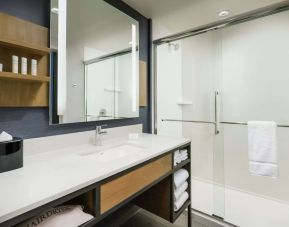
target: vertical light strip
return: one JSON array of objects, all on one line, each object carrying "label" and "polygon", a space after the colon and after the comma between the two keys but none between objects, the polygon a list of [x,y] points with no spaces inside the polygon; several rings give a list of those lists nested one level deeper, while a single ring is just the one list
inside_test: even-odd
[{"label": "vertical light strip", "polygon": [[67,0],[61,0],[57,2],[59,2],[59,7],[58,26],[58,75],[57,73],[58,79],[58,90],[57,88],[58,96],[58,109],[57,114],[60,116],[65,114],[66,110],[67,95],[66,72],[66,32],[67,10]]},{"label": "vertical light strip", "polygon": [[136,35],[136,25],[132,24],[132,61],[132,111],[135,112],[137,111],[137,74],[137,52]]}]

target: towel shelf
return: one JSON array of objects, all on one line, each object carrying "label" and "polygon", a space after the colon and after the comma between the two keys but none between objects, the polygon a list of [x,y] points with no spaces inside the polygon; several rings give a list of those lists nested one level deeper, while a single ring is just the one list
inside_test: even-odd
[{"label": "towel shelf", "polygon": [[[168,119],[162,119],[162,121],[175,122],[181,122],[196,123],[207,124],[211,124],[216,125],[216,122],[210,121],[204,121],[188,120],[184,120]],[[247,123],[245,122],[234,122],[222,121],[218,123],[223,124],[241,125],[247,125]],[[289,125],[277,124],[277,127],[280,127],[289,128]]]}]

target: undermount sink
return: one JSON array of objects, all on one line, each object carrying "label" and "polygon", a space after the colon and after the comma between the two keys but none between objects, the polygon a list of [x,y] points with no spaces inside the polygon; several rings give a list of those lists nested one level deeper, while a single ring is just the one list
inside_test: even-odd
[{"label": "undermount sink", "polygon": [[81,156],[89,158],[93,158],[95,160],[102,162],[106,162],[114,160],[119,159],[132,155],[134,155],[140,152],[144,152],[145,151],[145,147],[144,147],[137,145],[126,143],[118,145],[117,145],[110,147],[103,147],[105,148],[99,147],[95,149],[95,150],[79,154]]}]

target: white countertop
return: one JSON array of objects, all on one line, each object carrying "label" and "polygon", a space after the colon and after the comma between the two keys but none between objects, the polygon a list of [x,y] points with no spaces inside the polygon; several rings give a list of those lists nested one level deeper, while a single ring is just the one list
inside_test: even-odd
[{"label": "white countertop", "polygon": [[62,197],[106,178],[115,174],[153,158],[191,141],[186,139],[159,136],[148,134],[138,134],[138,138],[130,139],[125,137],[104,141],[103,148],[113,146],[124,143],[132,144],[144,148],[143,152],[136,152],[135,154],[127,156],[123,158],[113,158],[108,162],[98,162],[93,156],[81,156],[82,152],[92,151],[97,148],[91,144],[86,144],[27,156],[24,156],[24,167],[19,169],[0,174],[0,223],[10,219],[47,203]]}]

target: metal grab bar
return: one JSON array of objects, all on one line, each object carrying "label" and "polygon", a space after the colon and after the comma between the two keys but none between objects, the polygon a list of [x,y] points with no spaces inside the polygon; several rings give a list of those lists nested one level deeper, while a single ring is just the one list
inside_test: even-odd
[{"label": "metal grab bar", "polygon": [[216,122],[210,121],[201,121],[187,120],[182,120],[168,119],[162,119],[162,121],[178,122],[185,122],[194,123],[209,124],[214,124],[215,126]]},{"label": "metal grab bar", "polygon": [[[208,124],[212,124],[216,125],[216,122],[208,121],[198,121],[188,120],[184,120],[168,119],[162,119],[162,121],[178,122],[182,122],[197,123]],[[241,125],[247,125],[247,123],[245,122],[232,122],[222,121],[218,123],[223,124]],[[286,125],[278,124],[277,127],[282,127],[289,128],[289,125]]]}]

